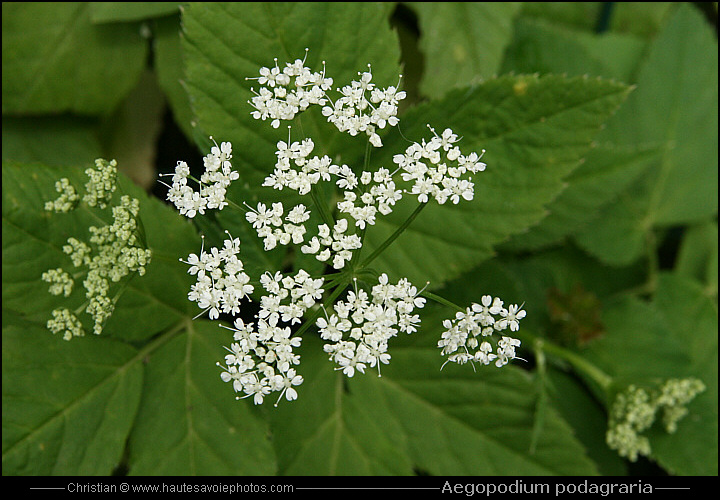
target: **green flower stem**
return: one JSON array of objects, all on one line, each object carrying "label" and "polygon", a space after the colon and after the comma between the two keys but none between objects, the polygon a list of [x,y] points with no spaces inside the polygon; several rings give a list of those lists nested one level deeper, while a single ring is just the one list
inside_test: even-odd
[{"label": "green flower stem", "polygon": [[465,308],[463,308],[452,302],[442,297],[427,291],[422,292],[422,296],[455,310],[461,312],[465,312]]},{"label": "green flower stem", "polygon": [[364,260],[360,266],[361,271],[366,267],[400,236],[419,214],[428,203],[420,203],[419,205],[402,225],[376,249],[369,257]]},{"label": "green flower stem", "polygon": [[317,208],[324,223],[332,230],[334,223],[333,218],[322,196],[322,193],[317,193],[320,189],[319,185],[315,184],[311,189],[310,194],[314,204]]},{"label": "green flower stem", "polygon": [[[536,348],[537,353],[548,354],[554,356],[567,362],[577,371],[587,376],[606,392],[610,389],[613,378],[582,357],[574,352],[551,343],[524,330],[519,335],[523,340],[532,345]],[[465,309],[444,298],[430,292],[425,291],[421,294],[427,298],[457,311],[464,312]]]},{"label": "green flower stem", "polygon": [[613,381],[612,377],[604,372],[581,356],[574,352],[551,343],[528,332],[524,331],[522,336],[529,339],[535,346],[538,351],[552,355],[565,361],[571,365],[575,371],[584,374],[597,384],[603,391],[607,393],[611,386]]},{"label": "green flower stem", "polygon": [[325,282],[325,286],[329,289],[333,289],[340,285],[347,286],[350,281],[348,273],[336,273],[333,277],[329,279]]},{"label": "green flower stem", "polygon": [[362,168],[366,171],[369,171],[370,160],[371,152],[372,150],[370,140],[369,142],[369,138],[366,143],[366,147],[364,161],[364,168]]},{"label": "green flower stem", "polygon": [[[349,266],[350,269],[357,269],[357,262],[359,259],[362,250],[358,250],[353,253]],[[365,236],[367,225],[361,229],[359,237],[362,245],[364,245],[365,240]]]}]

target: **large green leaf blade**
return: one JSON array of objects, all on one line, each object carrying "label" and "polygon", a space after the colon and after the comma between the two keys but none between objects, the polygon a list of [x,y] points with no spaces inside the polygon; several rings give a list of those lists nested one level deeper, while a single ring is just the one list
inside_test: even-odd
[{"label": "large green leaf blade", "polygon": [[[3,475],[110,475],[120,461],[130,429],[134,421],[142,390],[143,370],[136,349],[115,340],[95,337],[64,342],[50,336],[44,326],[31,323],[4,308],[3,313],[3,356],[2,365],[3,423]],[[52,361],[37,366],[39,353]]]},{"label": "large green leaf blade", "polygon": [[[583,447],[576,441],[568,424],[552,409],[547,409],[537,443],[531,453],[537,397],[532,380],[525,372],[512,368],[506,371],[497,370],[494,366],[481,367],[476,374],[469,366],[448,366],[440,373],[441,359],[436,347],[431,346],[422,351],[411,349],[397,353],[387,371],[389,381],[386,391],[386,397],[402,425],[418,468],[437,475],[592,475],[597,473],[595,466],[585,455]],[[426,328],[424,335],[439,337],[439,321],[435,327]]]},{"label": "large green leaf blade", "polygon": [[584,229],[598,217],[599,210],[614,199],[646,170],[651,160],[657,156],[657,151],[653,148],[636,148],[620,147],[606,143],[589,151],[582,164],[566,178],[567,188],[548,206],[549,214],[538,224],[534,226],[525,234],[516,234],[504,247],[515,251],[533,250],[557,243],[566,237]]},{"label": "large green leaf blade", "polygon": [[[377,384],[346,384],[343,373],[334,370],[322,348],[319,338],[306,336],[303,340],[302,360],[297,371],[304,377],[304,382],[298,389],[298,400],[289,404],[283,400],[270,416],[271,429],[274,437],[273,443],[278,457],[279,474],[286,475],[412,475],[412,463],[406,453],[406,448],[400,427],[395,424],[392,414],[384,403]],[[365,377],[374,377],[374,373],[370,372]]]},{"label": "large green leaf blade", "polygon": [[89,3],[6,2],[2,7],[2,41],[3,47],[2,70],[3,75],[2,96],[2,113],[31,114],[69,112],[81,114],[106,114],[112,111],[127,92],[135,85],[146,62],[147,44],[136,25],[126,24],[94,26],[91,21],[91,8]]},{"label": "large green leaf blade", "polygon": [[96,158],[101,156],[101,148],[97,133],[98,123],[94,120],[80,118],[56,117],[2,117],[2,160],[12,160],[20,162],[38,162],[47,165],[69,165],[86,163],[88,158]]},{"label": "large green leaf blade", "polygon": [[[514,250],[530,250],[556,243],[563,238],[580,230],[598,216],[599,209],[610,202],[635,181],[649,167],[649,162],[657,157],[658,149],[646,144],[618,145],[607,131],[626,118],[616,115],[609,119],[580,166],[565,179],[567,187],[548,207],[549,215],[526,233],[515,235],[505,247]],[[516,24],[516,35],[505,56],[503,71],[599,76],[630,83],[634,81],[636,69],[646,45],[645,41],[632,36],[607,33],[600,35],[563,29],[557,26],[521,18]]]},{"label": "large green leaf blade", "polygon": [[[621,195],[617,202],[607,208],[599,219],[577,235],[577,240],[583,247],[608,263],[619,265],[631,262],[641,255],[649,231],[653,228],[695,222],[717,213],[717,163],[717,43],[705,20],[692,6],[681,5],[652,44],[645,64],[638,75],[637,88],[607,132],[615,143],[631,145],[643,144],[660,145],[661,154],[643,177]],[[613,228],[623,228],[610,239]]]},{"label": "large green leaf blade", "polygon": [[155,340],[158,344],[146,358],[146,378],[136,424],[130,437],[129,467],[131,475],[269,475],[275,472],[275,461],[265,425],[251,407],[251,401],[236,401],[231,387],[220,380],[220,369],[214,364],[223,357],[222,329],[216,323],[200,320],[194,322],[187,318],[178,327],[176,334],[170,332]]}]

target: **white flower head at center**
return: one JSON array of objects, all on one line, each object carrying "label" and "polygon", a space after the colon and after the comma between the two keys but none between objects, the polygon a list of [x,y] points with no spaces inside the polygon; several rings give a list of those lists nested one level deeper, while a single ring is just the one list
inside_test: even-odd
[{"label": "white flower head at center", "polygon": [[401,332],[410,333],[415,332],[420,322],[419,316],[413,313],[416,308],[423,308],[425,301],[416,288],[406,279],[401,279],[395,284],[390,283],[387,274],[382,274],[378,279],[378,284],[372,287],[370,294],[357,287],[357,281],[354,282],[354,290],[348,291],[347,301],[338,301],[333,307],[333,313],[320,318],[316,322],[322,339],[326,341],[324,349],[330,356],[330,360],[338,365],[337,370],[341,370],[349,377],[353,377],[356,371],[363,373],[366,367],[377,367],[380,376],[380,365],[389,363],[391,356],[387,351],[389,339]]},{"label": "white flower head at center", "polygon": [[255,404],[261,404],[265,396],[272,392],[280,392],[276,406],[283,397],[290,402],[297,398],[296,386],[302,384],[304,378],[297,374],[294,367],[300,363],[300,356],[293,351],[301,345],[302,337],[294,337],[290,326],[282,326],[283,323],[292,325],[299,322],[305,311],[316,304],[322,297],[324,280],[320,278],[314,279],[305,270],[301,270],[294,276],[285,276],[279,272],[272,273],[266,272],[260,278],[260,283],[267,294],[261,297],[260,309],[256,316],[257,320],[257,328],[252,323],[246,324],[241,318],[235,319],[234,328],[224,327],[234,331],[234,342],[227,350],[231,353],[225,357],[225,365],[217,363],[224,371],[220,374],[223,381],[232,382],[235,392],[244,393],[239,399],[252,396]]}]

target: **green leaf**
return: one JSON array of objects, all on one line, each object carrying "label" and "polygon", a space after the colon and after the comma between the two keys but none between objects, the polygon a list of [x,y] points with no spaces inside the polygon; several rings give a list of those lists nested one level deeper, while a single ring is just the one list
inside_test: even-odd
[{"label": "green leaf", "polygon": [[[303,339],[302,358],[299,372],[305,381],[298,389],[298,400],[290,404],[282,400],[269,416],[280,474],[285,475],[409,475],[413,473],[412,463],[407,456],[401,430],[392,417],[376,385],[370,384],[357,390],[357,396],[349,397],[343,373],[334,370],[322,348],[322,344],[316,336],[308,335]],[[373,372],[364,377],[374,378]]]},{"label": "green leaf", "polygon": [[674,270],[679,274],[696,280],[706,285],[706,295],[717,299],[718,287],[718,226],[716,221],[712,221],[690,227],[684,235]]},{"label": "green leaf", "polygon": [[515,32],[512,42],[505,52],[501,72],[566,74],[570,76],[588,75],[618,80],[628,83],[635,81],[633,77],[648,42],[633,36],[607,33],[601,35],[572,30],[544,21],[521,17],[515,23]]},{"label": "green leaf", "polygon": [[222,359],[223,331],[217,323],[186,318],[178,327],[177,332],[169,332],[158,338],[151,347],[152,351],[146,358],[146,378],[136,424],[130,436],[129,455],[130,475],[269,475],[275,472],[275,462],[266,427],[251,406],[250,401],[236,401],[231,386],[220,380],[221,370],[214,364]]},{"label": "green leaf", "polygon": [[635,298],[628,297],[606,305],[603,311],[603,319],[606,335],[592,343],[583,354],[607,373],[616,379],[620,385],[655,378],[667,378],[684,376],[689,362],[687,350],[683,348],[683,344],[672,335],[669,325],[660,317],[652,305]]},{"label": "green leaf", "polygon": [[[93,337],[72,342],[60,341],[48,333],[44,326],[30,323],[3,307],[2,350],[3,451],[2,466],[4,475],[111,475],[120,460],[137,411],[143,382],[143,370],[134,348],[112,339]],[[37,360],[39,355],[49,360],[38,369]]]},{"label": "green leaf", "polygon": [[[478,368],[477,374],[470,366],[440,368],[442,359],[435,345],[440,334],[442,311],[431,307],[423,312],[423,329],[411,339],[405,336],[390,344],[391,362],[382,366],[382,377],[378,378],[373,368],[344,381],[341,372],[335,372],[323,354],[304,355],[301,366],[306,377],[298,400],[291,405],[281,404],[272,415],[272,426],[281,473],[288,475],[389,475],[424,473],[434,475],[499,475],[596,474],[595,468],[571,433],[570,429],[554,410],[549,409],[534,454],[529,453],[532,435],[535,401],[534,384],[527,374],[513,367],[497,370],[494,366]],[[315,339],[306,339],[303,346],[319,353],[321,349]]]},{"label": "green leaf", "polygon": [[521,5],[519,2],[473,3],[451,2],[442,3],[434,2],[415,2],[410,5],[416,11],[421,35],[418,48],[424,53],[425,73],[419,89],[429,97],[441,97],[447,90],[471,84],[499,74],[503,53],[511,38],[512,32],[512,22]]},{"label": "green leaf", "polygon": [[178,12],[182,3],[178,2],[90,2],[91,14],[91,19],[93,23],[123,22],[143,20],[152,18],[172,15]]},{"label": "green leaf", "polygon": [[[90,336],[67,343],[53,336],[43,327],[51,309],[61,304],[47,292],[47,286],[38,277],[47,267],[71,266],[60,248],[69,235],[82,235],[105,214],[80,208],[70,214],[51,214],[42,210],[43,201],[55,198],[54,180],[65,175],[81,190],[85,179],[80,169],[48,167],[5,162],[3,168],[3,323],[10,316],[32,318],[42,345],[27,344],[32,351],[20,357],[16,345],[7,342],[3,331],[3,355],[18,360],[24,373],[30,365],[29,356],[46,351],[57,361],[56,349],[68,350],[74,377],[87,377],[85,370],[100,370],[104,351],[120,354],[129,348],[134,359],[121,366],[120,373],[147,369],[145,382],[136,381],[136,397],[128,423],[112,421],[117,428],[105,433],[112,446],[98,438],[98,442],[105,446],[107,457],[88,453],[88,465],[82,452],[90,439],[87,433],[100,425],[90,421],[70,450],[64,451],[62,435],[52,427],[53,435],[42,431],[40,444],[29,441],[32,446],[64,452],[62,464],[55,468],[54,454],[28,469],[25,463],[37,449],[26,450],[22,435],[16,439],[22,444],[9,441],[8,462],[21,473],[108,474],[119,464],[128,436],[132,445],[128,456],[130,471],[135,474],[271,474],[276,468],[264,425],[247,409],[252,405],[234,400],[231,388],[221,381],[216,363],[224,353],[217,323],[191,322],[190,316],[198,312],[196,305],[186,299],[192,278],[178,258],[199,250],[200,241],[189,222],[157,200],[150,200],[122,176],[119,191],[141,197],[141,215],[147,242],[154,254],[145,276],[131,279],[101,337]],[[21,412],[32,412],[37,402],[32,398],[27,405],[4,399],[3,436],[13,437],[12,426],[23,418]],[[126,413],[113,411],[117,402],[98,390],[100,395],[80,407],[85,422],[93,415],[107,411],[125,417]],[[22,393],[45,395],[47,384],[45,371],[20,385]],[[74,415],[73,401],[61,401],[52,408],[61,415]],[[73,308],[83,300],[82,291],[65,300],[62,304]],[[137,343],[156,337],[137,351],[114,339]],[[102,351],[97,356],[86,347],[97,340]],[[19,375],[8,372],[2,383],[16,380]],[[3,368],[20,371],[4,359]],[[71,382],[50,373],[64,384]],[[157,445],[160,436],[168,447]],[[3,395],[14,393],[3,386]]]},{"label": "green leaf", "polygon": [[[713,383],[717,392],[717,378],[711,376],[713,370],[717,371],[717,309],[711,300],[703,293],[703,289],[697,281],[677,274],[663,273],[658,278],[658,287],[653,303],[667,323],[673,333],[672,337],[677,339],[685,345],[683,351],[688,353],[690,357],[690,370],[710,385],[708,392],[712,392]],[[683,311],[682,315],[673,314],[675,310]]]},{"label": "green leaf", "polygon": [[[454,205],[449,202],[441,206],[430,203],[407,230],[372,265],[417,283],[428,281],[435,287],[477,265],[494,254],[494,247],[511,235],[523,232],[546,216],[546,207],[564,188],[564,178],[577,167],[599,129],[625,98],[629,90],[626,86],[601,80],[548,75],[543,77],[531,76],[508,76],[490,80],[470,89],[451,91],[444,99],[419,106],[406,113],[401,124],[402,135],[395,131],[387,137],[381,152],[372,157],[375,165],[392,166],[391,155],[403,151],[407,145],[407,139],[417,141],[430,135],[426,123],[440,132],[447,126],[463,138],[459,146],[463,152],[487,150],[483,159],[488,168],[474,177],[475,189],[474,201]],[[380,219],[367,233],[363,252],[368,254],[400,226],[414,208],[414,202],[403,200],[391,215]]]},{"label": "green leaf", "polygon": [[135,184],[149,191],[158,181],[156,169],[157,143],[163,127],[163,117],[165,110],[164,97],[158,85],[155,74],[147,69],[141,76],[136,87],[129,93],[118,108],[103,124],[103,134],[105,149],[105,155],[115,159],[118,163],[120,171],[127,175]]},{"label": "green leaf", "polygon": [[183,54],[181,46],[181,40],[179,16],[175,16],[157,20],[155,24],[153,46],[158,83],[163,91],[174,116],[175,122],[183,131],[188,138],[193,139],[192,127],[193,115],[188,94],[183,84]]},{"label": "green leaf", "polygon": [[521,14],[524,17],[541,19],[561,25],[580,30],[593,31],[596,27],[601,14],[602,2],[523,2]]},{"label": "green leaf", "polygon": [[[3,262],[2,267],[3,307],[19,312],[35,321],[44,323],[48,319],[51,310],[62,305],[73,309],[82,305],[85,299],[81,284],[77,282],[73,294],[67,299],[53,296],[48,293],[48,284],[40,280],[41,274],[48,269],[63,267],[68,273],[74,269],[68,256],[61,251],[69,236],[87,241],[89,237],[88,226],[111,220],[108,214],[82,207],[69,214],[54,214],[44,210],[44,203],[57,197],[54,187],[55,180],[67,176],[81,193],[87,179],[82,170],[77,168],[53,168],[37,165],[4,162],[2,170],[3,192]],[[189,223],[158,200],[150,198],[126,180],[121,180],[119,191],[140,198],[141,215],[149,247],[153,250],[153,258],[145,276],[131,279],[106,326],[105,334],[136,340],[150,337],[188,314],[197,312],[186,296],[192,279],[187,273],[187,266],[177,259],[199,251],[199,239]]]},{"label": "green leaf", "polygon": [[623,459],[606,445],[605,434],[607,423],[607,417],[606,410],[592,396],[578,379],[557,369],[551,369],[548,374],[552,385],[551,398],[552,402],[562,416],[572,427],[578,440],[584,445],[588,455],[597,465],[600,472],[603,476],[622,476],[627,475],[627,466]]},{"label": "green leaf", "polygon": [[717,43],[705,20],[689,5],[681,5],[652,45],[646,63],[639,73],[636,90],[621,109],[607,133],[617,145],[660,145],[661,155],[641,179],[621,195],[617,202],[608,207],[597,221],[578,234],[577,241],[586,249],[610,264],[625,264],[637,259],[643,251],[643,244],[652,228],[694,222],[717,213],[717,74]]},{"label": "green leaf", "polygon": [[98,124],[96,120],[74,117],[14,117],[2,116],[2,159],[23,162],[38,162],[48,165],[66,166],[86,163],[88,158],[96,158],[101,156],[101,148],[97,135]]},{"label": "green leaf", "polygon": [[2,5],[2,43],[3,47],[2,70],[3,77],[2,94],[2,113],[29,114],[70,112],[81,114],[103,114],[111,112],[123,97],[134,87],[146,62],[147,44],[134,24],[93,26],[90,19],[90,6],[86,3],[13,2]]},{"label": "green leaf", "polygon": [[650,161],[658,155],[654,148],[647,149],[629,148],[607,144],[590,150],[581,165],[566,178],[567,188],[547,207],[550,213],[538,224],[530,229],[527,233],[515,235],[503,248],[516,251],[536,249],[559,242],[562,238],[576,233],[597,219],[599,209],[614,199],[646,170]]},{"label": "green leaf", "polygon": [[[580,166],[565,179],[567,187],[548,207],[549,215],[525,234],[516,235],[504,248],[516,251],[534,249],[554,243],[578,231],[598,216],[598,210],[616,197],[642,174],[658,151],[654,148],[641,145],[618,146],[608,136],[604,129],[598,135],[595,142]],[[608,33],[601,35],[572,31],[545,23],[521,19],[516,24],[516,36],[505,57],[504,71],[550,73],[559,73],[571,75],[592,75],[632,82],[637,66],[646,44],[641,40],[631,36]],[[620,118],[616,115],[609,119],[606,125],[610,129]]]}]

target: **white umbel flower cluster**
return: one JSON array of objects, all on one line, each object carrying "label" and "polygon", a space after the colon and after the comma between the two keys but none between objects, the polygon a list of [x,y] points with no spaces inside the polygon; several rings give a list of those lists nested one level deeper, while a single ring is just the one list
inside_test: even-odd
[{"label": "white umbel flower cluster", "polygon": [[188,183],[190,177],[190,169],[186,162],[178,161],[174,174],[161,174],[161,176],[172,176],[172,187],[165,184],[168,188],[167,199],[172,202],[182,215],[192,218],[198,214],[204,214],[206,209],[216,209],[221,210],[228,204],[226,200],[226,191],[231,182],[239,178],[239,174],[234,170],[230,161],[232,157],[232,146],[230,142],[222,142],[220,146],[215,145],[204,159],[205,170],[199,181],[199,191],[195,191]]},{"label": "white umbel flower cluster", "polygon": [[404,181],[413,183],[410,194],[416,195],[421,203],[427,203],[431,196],[440,204],[444,204],[448,199],[454,204],[458,204],[461,198],[470,202],[474,196],[474,185],[468,175],[477,173],[485,170],[486,164],[479,161],[482,156],[474,152],[466,156],[462,154],[459,148],[454,145],[459,140],[456,134],[449,128],[444,130],[441,136],[438,136],[434,129],[430,127],[433,136],[428,143],[423,139],[421,144],[414,143],[406,149],[405,153],[393,156],[393,160],[402,171],[401,177]]},{"label": "white umbel flower cluster", "polygon": [[399,280],[397,284],[390,284],[386,274],[382,274],[370,294],[359,288],[349,292],[346,301],[339,301],[334,305],[332,314],[317,320],[321,338],[327,342],[324,347],[330,358],[349,378],[357,371],[364,373],[366,367],[377,367],[380,376],[380,365],[389,363],[391,356],[387,351],[389,339],[396,336],[398,332],[413,333],[420,323],[419,315],[413,313],[416,308],[423,308],[426,299],[419,296],[418,290],[406,279]]},{"label": "white umbel flower cluster", "polygon": [[[449,127],[439,134],[428,125],[433,136],[408,147],[403,154],[394,155],[391,168],[361,169],[333,160],[329,155],[313,154],[316,144],[312,139],[277,141],[275,166],[262,185],[280,191],[286,189],[303,196],[309,195],[323,223],[306,229],[312,213],[301,203],[288,210],[282,203],[242,202],[245,218],[253,227],[267,251],[292,244],[336,270],[327,281],[333,299],[345,293],[352,276],[365,275],[369,263],[397,238],[414,216],[361,263],[357,263],[365,232],[381,216],[390,214],[404,195],[416,196],[421,205],[432,199],[441,204],[473,200],[474,192],[473,176],[486,169],[480,153],[463,153],[458,146],[459,138]],[[384,364],[389,363],[388,340],[401,332],[415,333],[421,321],[415,310],[424,307],[425,297],[405,278],[392,285],[383,273],[374,286],[361,289],[356,281],[344,300],[324,303],[312,319],[302,326],[294,338],[291,330],[322,297],[325,281],[301,270],[294,276],[267,272],[258,279],[264,290],[260,295],[260,307],[253,323],[234,319],[234,340],[222,368],[221,379],[232,384],[238,399],[250,397],[259,405],[273,391],[291,401],[297,398],[296,387],[304,381],[295,368],[301,358],[292,350],[301,345],[301,335],[313,322],[326,342],[324,349],[333,363],[349,377]],[[371,66],[346,86],[332,90],[333,80],[321,72],[314,72],[305,66],[305,59],[280,65],[276,57],[274,66],[261,68],[256,79],[260,87],[251,91],[252,117],[278,128],[282,120],[292,120],[315,104],[321,107],[320,113],[341,132],[354,136],[367,136],[369,145],[382,148],[381,130],[398,125],[398,105],[407,95],[396,86],[381,89],[374,83]],[[515,305],[505,309],[498,299],[488,305],[484,296],[482,306],[476,304],[445,324],[448,330],[439,344],[443,351],[454,362],[478,361],[502,366],[515,357],[519,341],[506,335],[496,342],[497,350],[490,353],[488,340],[477,340],[499,330],[516,331],[525,312]],[[216,320],[222,314],[239,315],[241,301],[260,287],[252,285],[236,255],[240,241],[229,239],[222,250],[214,248],[184,260],[197,280],[187,297]],[[197,193],[188,187],[189,170],[184,162],[179,162],[167,197],[188,218],[228,204],[224,198],[226,185],[237,177],[230,165],[232,146],[224,142],[206,158],[206,171],[214,174],[200,179],[201,190]],[[325,206],[327,199],[317,187],[320,182],[332,183],[342,193],[333,207]],[[212,203],[208,186],[219,187]]]},{"label": "white umbel flower cluster", "polygon": [[380,90],[372,81],[372,72],[369,64],[366,72],[358,73],[359,79],[337,90],[339,96],[333,103],[327,92],[333,86],[333,79],[325,77],[324,61],[322,73],[313,72],[305,66],[305,60],[297,60],[293,63],[286,63],[285,67],[281,70],[275,57],[275,66],[271,68],[264,67],[260,69],[260,77],[248,78],[257,80],[261,86],[259,91],[251,90],[255,96],[248,102],[256,109],[250,114],[256,119],[265,120],[270,119],[272,128],[278,128],[281,120],[291,120],[314,104],[322,106],[322,114],[340,131],[354,136],[360,133],[365,133],[374,147],[382,147],[382,141],[376,130],[395,125],[400,121],[397,117],[399,101],[406,97],[406,93],[393,86]]},{"label": "white umbel flower cluster", "polygon": [[238,257],[240,250],[240,238],[233,238],[226,232],[230,238],[225,240],[223,248],[219,249],[215,247],[211,248],[209,252],[204,252],[204,240],[199,256],[195,254],[190,254],[187,261],[179,260],[190,266],[188,273],[197,277],[197,282],[192,285],[188,297],[190,301],[197,302],[199,307],[205,312],[209,312],[209,319],[219,319],[220,312],[232,314],[238,314],[240,310],[240,301],[250,295],[254,291],[254,287],[250,283],[250,278],[244,271],[244,264]]},{"label": "white umbel flower cluster", "polygon": [[[263,185],[280,190],[284,188],[295,190],[301,195],[307,194],[317,182],[335,180],[335,184],[344,192],[342,200],[337,202],[338,211],[350,215],[358,228],[363,229],[369,225],[374,225],[378,214],[389,215],[396,203],[402,199],[404,193],[417,196],[418,201],[425,204],[433,197],[440,205],[449,201],[456,205],[462,200],[471,201],[474,197],[474,186],[471,175],[484,171],[487,165],[479,160],[483,156],[473,152],[465,156],[455,144],[459,141],[458,136],[448,127],[440,136],[431,128],[433,136],[427,143],[423,138],[422,143],[414,143],[402,154],[395,155],[392,160],[398,165],[394,172],[382,167],[373,172],[362,171],[359,176],[347,165],[335,165],[328,156],[309,158],[315,144],[310,138],[299,142],[278,142],[276,154],[278,159],[273,173],[266,178]],[[404,182],[412,184],[409,190],[400,189],[394,181],[397,174]]]},{"label": "white umbel flower cluster", "polygon": [[367,72],[358,73],[360,79],[338,90],[343,95],[330,106],[323,107],[322,112],[324,116],[342,132],[348,132],[352,137],[363,131],[368,135],[371,144],[376,147],[382,147],[382,140],[375,130],[385,128],[386,125],[395,126],[399,121],[397,117],[399,101],[406,97],[406,93],[392,86],[383,90],[377,88],[372,81],[372,72],[369,64]]},{"label": "white umbel flower cluster", "polygon": [[307,273],[301,270],[294,276],[284,276],[279,272],[272,274],[268,272],[261,276],[260,281],[267,294],[261,297],[260,310],[256,316],[257,328],[239,318],[235,320],[234,327],[224,327],[234,331],[234,341],[227,350],[231,353],[225,357],[225,365],[217,364],[225,370],[220,374],[223,381],[232,383],[234,391],[246,395],[236,397],[240,399],[252,396],[255,404],[261,404],[266,396],[273,392],[280,392],[275,407],[284,395],[287,401],[295,400],[298,396],[295,387],[303,383],[303,378],[294,367],[300,363],[300,356],[292,351],[301,345],[301,338],[292,336],[291,326],[280,326],[280,322],[292,325],[300,322],[305,312],[322,297],[324,279],[314,279]]},{"label": "white umbel flower cluster", "polygon": [[442,325],[445,329],[438,344],[442,354],[448,357],[443,366],[449,362],[461,364],[469,362],[487,365],[494,361],[497,367],[502,367],[510,360],[516,358],[515,348],[520,346],[520,340],[507,336],[503,336],[498,340],[495,352],[490,340],[495,332],[502,332],[508,329],[513,332],[519,330],[519,321],[527,315],[521,306],[511,305],[506,309],[502,300],[487,295],[482,297],[480,304],[474,303],[463,312],[458,311],[453,319],[444,320]]},{"label": "white umbel flower cluster", "polygon": [[281,70],[275,57],[275,64],[273,68],[262,67],[259,72],[260,77],[246,79],[256,79],[261,86],[258,92],[251,90],[255,95],[249,102],[256,109],[251,113],[253,118],[263,120],[270,119],[272,128],[278,128],[281,120],[291,120],[299,113],[306,110],[311,105],[323,105],[327,102],[325,92],[330,89],[333,83],[332,78],[326,78],[324,68],[322,73],[314,72],[304,66],[305,60],[297,60],[293,63],[286,63],[285,67]]}]

